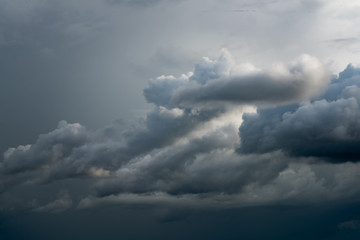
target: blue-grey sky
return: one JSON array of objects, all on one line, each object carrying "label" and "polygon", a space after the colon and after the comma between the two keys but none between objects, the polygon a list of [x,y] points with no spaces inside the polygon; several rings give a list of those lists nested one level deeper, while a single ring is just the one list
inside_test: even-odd
[{"label": "blue-grey sky", "polygon": [[360,171],[360,64],[358,56],[360,49],[359,13],[360,5],[357,1],[293,0],[242,0],[79,0],[75,1],[25,0],[0,0],[0,150],[3,154],[0,160],[0,239],[76,239],[80,238],[131,239],[155,238],[160,239],[265,239],[356,239],[360,236],[359,179]]}]

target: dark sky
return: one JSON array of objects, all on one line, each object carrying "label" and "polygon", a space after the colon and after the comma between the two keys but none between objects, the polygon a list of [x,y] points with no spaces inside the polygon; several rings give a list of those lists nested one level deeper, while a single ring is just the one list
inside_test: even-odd
[{"label": "dark sky", "polygon": [[0,150],[3,154],[0,160],[0,239],[9,239],[304,239],[358,239],[360,234],[360,114],[359,22],[360,4],[356,1],[293,0],[289,1],[175,0],[100,0],[59,1],[41,0],[0,0]]},{"label": "dark sky", "polygon": [[237,208],[221,210],[169,209],[163,206],[150,208],[142,206],[131,207],[127,206],[107,207],[85,211],[69,212],[58,214],[41,213],[33,214],[18,213],[2,217],[1,224],[1,239],[103,239],[107,240],[120,239],[236,239],[244,238],[249,239],[353,239],[357,239],[360,233],[358,220],[353,220],[359,218],[359,204],[348,204],[332,205],[317,204],[310,206],[274,206]]}]

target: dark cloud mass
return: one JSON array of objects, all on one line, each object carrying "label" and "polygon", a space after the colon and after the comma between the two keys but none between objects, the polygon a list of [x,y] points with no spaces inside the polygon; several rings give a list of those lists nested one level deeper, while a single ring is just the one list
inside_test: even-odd
[{"label": "dark cloud mass", "polygon": [[350,65],[346,69],[333,79],[322,96],[300,103],[284,106],[265,109],[258,109],[257,114],[248,114],[244,115],[244,121],[240,128],[241,146],[240,151],[246,153],[262,153],[281,149],[282,150],[296,156],[311,156],[322,157],[328,161],[333,162],[360,161],[360,110],[359,106],[360,102],[360,70]]},{"label": "dark cloud mass", "polygon": [[[236,139],[233,127],[224,127],[200,138],[192,139],[184,143],[153,151],[149,154],[134,159],[128,164],[115,173],[115,178],[101,180],[97,187],[99,196],[104,196],[117,193],[136,192],[134,193],[165,192],[172,195],[210,193],[214,194],[225,193],[237,193],[247,184],[254,181],[261,183],[265,183],[276,177],[278,173],[286,167],[287,163],[282,158],[281,154],[270,154],[259,156],[249,156],[241,158],[231,150]],[[263,172],[263,168],[255,168],[259,163],[268,170]],[[273,160],[274,156],[280,159]]]},{"label": "dark cloud mass", "polygon": [[[162,76],[152,80],[144,91],[145,99],[156,106],[144,118],[136,122],[128,123],[119,121],[98,130],[90,130],[78,123],[71,124],[61,120],[56,130],[40,135],[34,144],[8,148],[0,165],[1,202],[3,210],[16,209],[27,209],[37,212],[65,212],[71,209],[85,209],[106,205],[134,203],[169,204],[187,206],[213,207],[221,203],[222,207],[231,206],[264,205],[276,202],[316,202],[321,199],[342,200],[359,196],[359,188],[348,188],[355,183],[359,165],[347,161],[357,161],[359,130],[360,71],[351,65],[331,81],[324,66],[312,56],[304,55],[287,65],[278,64],[264,71],[249,64],[236,64],[229,52],[223,49],[220,58],[216,60],[204,58],[202,63],[195,65],[194,71],[180,76]],[[343,163],[338,165],[320,162],[325,157],[328,161]]]},{"label": "dark cloud mass", "polygon": [[88,140],[87,133],[84,127],[79,124],[69,124],[62,120],[59,124],[57,129],[47,134],[40,135],[36,143],[33,145],[20,146],[16,148],[9,148],[4,154],[4,160],[1,166],[6,174],[13,174],[19,172],[24,172],[35,169],[41,168],[66,158],[72,153],[73,149],[82,145]]},{"label": "dark cloud mass", "polygon": [[180,0],[0,0],[0,240],[115,239],[225,239],[304,239],[311,240],[360,239],[360,69],[359,65],[360,34],[359,1],[293,0],[198,0],[194,1]]}]

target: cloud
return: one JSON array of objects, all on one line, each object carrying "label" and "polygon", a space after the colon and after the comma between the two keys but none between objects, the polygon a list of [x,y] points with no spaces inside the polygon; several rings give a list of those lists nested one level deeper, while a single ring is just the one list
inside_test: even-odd
[{"label": "cloud", "polygon": [[[99,196],[104,196],[119,193],[133,192],[140,193],[152,192],[156,191],[165,192],[172,195],[210,193],[233,193],[240,192],[244,186],[250,182],[255,181],[261,183],[265,183],[276,177],[279,172],[286,167],[287,161],[278,154],[274,153],[270,154],[250,156],[240,156],[234,152],[234,143],[236,143],[237,137],[234,133],[234,126],[227,126],[208,133],[204,136],[187,140],[161,149],[152,151],[148,154],[132,159],[128,164],[124,165],[114,174],[113,178],[105,179],[98,184],[96,188]],[[258,164],[263,165],[263,168],[257,169]],[[264,167],[268,170],[263,171]]]},{"label": "cloud", "polygon": [[149,88],[144,90],[144,95],[148,102],[164,106],[180,106],[209,105],[220,102],[226,103],[241,104],[272,105],[299,101],[307,99],[319,93],[328,84],[330,77],[325,68],[317,59],[308,55],[303,55],[295,60],[287,66],[282,64],[278,64],[267,70],[262,70],[257,68],[250,64],[245,64],[237,65],[231,55],[227,50],[223,49],[221,55],[218,60],[211,60],[205,57],[202,63],[195,65],[194,73],[183,75],[178,78],[171,76],[163,76],[151,82]]},{"label": "cloud", "polygon": [[[298,205],[322,203],[336,203],[359,198],[359,188],[355,187],[359,171],[359,164],[349,163],[338,165],[331,164],[313,165],[302,163],[307,159],[290,159],[279,152],[264,155],[232,156],[225,152],[217,154],[211,154],[215,159],[208,159],[209,155],[203,155],[203,159],[187,166],[187,170],[179,172],[173,172],[173,176],[164,179],[155,174],[157,182],[147,175],[147,171],[143,169],[144,176],[139,176],[137,172],[124,168],[120,178],[124,181],[101,182],[97,185],[98,195],[91,195],[84,198],[79,202],[78,208],[89,208],[98,206],[136,203],[140,204],[186,206],[206,209],[211,208],[224,208],[245,206],[282,205]],[[131,186],[131,182],[137,178],[137,183]],[[154,187],[158,190],[162,189],[164,191],[153,191]],[[168,191],[172,189],[178,191]]]},{"label": "cloud", "polygon": [[178,88],[187,84],[192,73],[188,73],[190,74],[184,74],[177,78],[173,76],[169,75],[170,76],[161,76],[157,78],[154,80],[150,80],[149,83],[149,87],[145,89],[144,90],[143,92],[144,96],[149,103],[153,103],[159,106],[170,106],[170,102],[174,93]]},{"label": "cloud", "polygon": [[133,156],[165,146],[170,145],[179,138],[188,134],[198,126],[203,123],[212,119],[224,112],[224,109],[206,109],[202,110],[183,108],[185,109],[173,108],[167,109],[161,106],[156,108],[148,114],[145,123],[145,129],[135,129],[137,130],[127,133],[130,135],[125,152]]},{"label": "cloud", "polygon": [[62,212],[72,207],[73,203],[73,202],[68,193],[66,192],[64,192],[60,194],[59,198],[43,206],[38,207],[33,211],[40,212],[50,212],[57,213]]},{"label": "cloud", "polygon": [[33,145],[21,145],[16,148],[9,148],[4,154],[4,158],[0,165],[1,178],[0,182],[3,189],[22,183],[46,183],[71,178],[103,178],[110,177],[114,171],[127,162],[134,158],[163,147],[170,146],[180,138],[186,136],[202,123],[214,118],[222,112],[218,110],[205,110],[173,109],[167,109],[163,107],[157,107],[149,113],[146,119],[133,128],[122,129],[117,123],[94,132],[77,123],[71,125],[65,121],[60,122],[57,129],[46,134],[42,134]]},{"label": "cloud", "polygon": [[359,107],[360,101],[360,70],[350,65],[337,77],[334,78],[322,96],[303,102],[290,105],[264,109],[258,109],[258,113],[244,115],[243,119],[244,121],[240,128],[239,132],[241,139],[241,146],[240,151],[244,153],[262,153],[277,150],[282,150],[294,156],[310,156],[321,157],[331,162],[359,161],[360,152],[358,146],[360,142],[360,121],[359,123],[360,111]]},{"label": "cloud", "polygon": [[38,139],[34,145],[20,146],[16,148],[9,148],[4,154],[4,159],[1,165],[1,171],[6,174],[15,174],[19,172],[27,171],[41,168],[45,168],[53,163],[65,158],[69,156],[73,150],[75,148],[85,143],[88,138],[85,128],[79,124],[69,124],[65,121],[60,121],[57,129],[47,134],[40,135]]},{"label": "cloud", "polygon": [[[156,202],[156,197],[175,204],[184,197],[189,204],[203,202],[207,207],[222,201],[226,206],[262,205],[277,202],[308,202],[323,199],[336,200],[350,198],[359,194],[359,188],[349,188],[357,178],[359,165],[348,161],[357,161],[358,128],[360,91],[359,70],[350,66],[328,84],[327,71],[316,58],[305,55],[287,65],[275,65],[267,70],[261,70],[248,63],[238,65],[227,50],[223,50],[217,61],[205,57],[202,63],[195,65],[194,72],[175,77],[163,76],[150,81],[143,95],[154,107],[143,119],[130,123],[119,121],[97,130],[90,130],[78,123],[71,124],[62,120],[54,131],[40,135],[34,144],[8,148],[0,165],[0,184],[2,192],[0,199],[4,207],[19,206],[35,209],[27,204],[35,198],[33,193],[42,193],[41,206],[35,207],[36,211],[63,211],[74,206],[83,207],[125,202],[132,198],[142,202]],[[58,189],[67,189],[67,194],[53,198]],[[326,157],[329,162],[341,162],[337,166],[319,161]]]}]

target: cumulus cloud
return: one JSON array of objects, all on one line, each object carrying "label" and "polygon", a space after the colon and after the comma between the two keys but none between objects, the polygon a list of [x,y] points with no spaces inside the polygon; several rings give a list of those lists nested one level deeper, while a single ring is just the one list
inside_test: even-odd
[{"label": "cumulus cloud", "polygon": [[339,76],[333,79],[323,95],[304,102],[284,106],[265,109],[259,109],[256,114],[248,114],[243,117],[244,121],[240,128],[239,133],[241,137],[241,146],[240,151],[246,153],[262,153],[281,149],[282,150],[296,156],[313,156],[326,158],[325,160],[334,162],[355,161],[359,161],[360,125],[359,119],[360,115],[359,103],[360,97],[360,71],[354,67],[349,65]]},{"label": "cumulus cloud", "polygon": [[149,88],[144,90],[144,94],[148,102],[154,103],[158,105],[169,106],[179,106],[208,105],[217,102],[227,102],[239,104],[247,104],[268,105],[279,104],[307,99],[317,94],[328,84],[330,77],[324,66],[315,58],[308,55],[303,55],[298,58],[288,65],[278,64],[267,70],[259,69],[250,64],[243,64],[237,65],[231,55],[227,50],[223,49],[222,54],[218,60],[212,60],[208,58],[204,58],[202,63],[195,65],[194,73],[183,75],[178,78],[171,76],[163,76],[151,82]]},{"label": "cumulus cloud", "polygon": [[5,191],[10,188],[20,184],[41,184],[63,179],[89,177],[95,178],[108,177],[110,174],[109,169],[113,168],[115,160],[114,159],[123,145],[120,141],[116,141],[108,136],[105,141],[104,138],[109,129],[109,127],[98,132],[89,131],[83,126],[77,123],[71,124],[61,120],[55,130],[45,134],[41,134],[37,140],[33,145],[19,146],[16,148],[10,148],[4,153],[4,157],[0,165],[1,176],[0,181],[1,190]]},{"label": "cumulus cloud", "polygon": [[1,165],[1,170],[6,174],[11,174],[24,171],[27,171],[39,168],[45,168],[53,163],[63,159],[70,155],[73,149],[85,143],[88,137],[85,128],[79,124],[69,124],[65,121],[60,121],[57,129],[47,134],[40,135],[38,139],[34,145],[20,146],[16,148],[9,148],[4,154],[4,159]]},{"label": "cumulus cloud", "polygon": [[253,73],[244,74],[243,76],[234,74],[214,80],[210,80],[203,85],[199,84],[191,84],[190,87],[181,89],[174,95],[173,102],[181,104],[203,102],[213,102],[220,101],[244,104],[258,104],[267,105],[277,103],[291,102],[305,99],[317,93],[327,84],[328,78],[325,70],[317,60],[309,56],[305,55],[294,62],[292,66],[288,68],[280,65],[268,72],[260,70]]},{"label": "cumulus cloud", "polygon": [[203,123],[212,119],[224,112],[224,109],[188,109],[190,108],[182,109],[177,108],[167,109],[160,106],[148,114],[145,123],[145,128],[141,129],[136,129],[133,131],[128,132],[129,138],[125,152],[130,155],[134,156],[154,149],[173,144],[179,138],[188,134],[198,126]]},{"label": "cumulus cloud", "polygon": [[[0,200],[10,207],[14,196],[27,202],[34,198],[33,194],[26,193],[25,188],[40,192],[52,186],[56,189],[64,187],[70,192],[54,199],[49,192],[43,197],[41,206],[30,207],[37,211],[63,211],[76,205],[80,208],[105,203],[124,202],[134,199],[141,201],[154,201],[158,198],[175,203],[181,198],[197,202],[205,200],[210,205],[220,201],[233,205],[264,204],[279,201],[317,201],[325,197],[330,200],[356,196],[360,192],[358,188],[348,189],[360,173],[358,164],[346,161],[357,161],[359,132],[360,70],[350,66],[328,85],[328,73],[319,61],[312,57],[305,55],[287,65],[278,64],[267,70],[257,68],[250,64],[237,64],[228,51],[224,50],[218,60],[204,58],[202,63],[195,65],[194,72],[184,74],[179,77],[162,76],[149,82],[149,87],[144,90],[145,99],[156,106],[144,118],[130,124],[119,121],[98,130],[89,130],[80,124],[61,121],[55,130],[40,136],[34,144],[9,148],[0,164],[0,185],[2,192]],[[342,163],[341,167],[347,176],[337,173],[337,167],[327,163],[308,165],[317,162],[322,158]]]},{"label": "cumulus cloud", "polygon": [[[142,193],[158,191],[164,192],[175,195],[194,193],[230,193],[239,192],[248,183],[254,181],[261,183],[265,183],[276,177],[279,172],[286,167],[287,161],[279,154],[274,153],[257,156],[240,156],[234,152],[234,143],[236,143],[237,137],[234,133],[234,126],[225,126],[198,138],[194,138],[177,144],[153,151],[148,154],[133,159],[127,164],[123,166],[115,173],[113,178],[105,179],[97,184],[97,189],[98,195],[103,196],[118,193],[131,192]],[[261,168],[255,168],[259,164],[264,166]],[[263,171],[264,167],[268,170]]]}]

